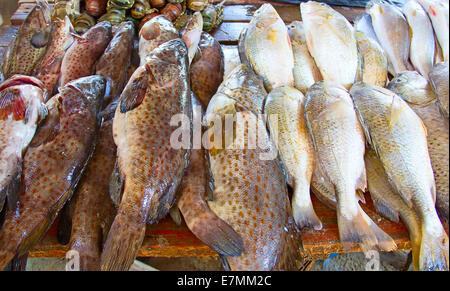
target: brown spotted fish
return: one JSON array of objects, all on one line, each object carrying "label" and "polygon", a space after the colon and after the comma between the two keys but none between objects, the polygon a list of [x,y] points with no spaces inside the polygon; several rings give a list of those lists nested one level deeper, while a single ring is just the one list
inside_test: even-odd
[{"label": "brown spotted fish", "polygon": [[[101,270],[128,270],[133,262],[143,241],[147,222],[154,223],[164,217],[175,202],[175,195],[189,161],[190,147],[191,109],[191,94],[189,86],[188,55],[185,43],[180,39],[175,39],[162,45],[150,54],[145,65],[138,68],[129,81],[123,92],[115,115],[113,127],[114,139],[118,149],[118,166],[124,186],[120,206],[107,238],[101,260]],[[176,115],[182,119],[182,128],[171,127],[171,119]],[[186,133],[182,138],[183,142],[179,145],[177,132],[180,130]]]},{"label": "brown spotted fish", "polygon": [[50,14],[50,10],[46,0],[37,0],[36,6],[34,7],[21,26],[15,44],[11,63],[7,75],[9,77],[15,74],[30,75],[34,67],[45,52],[48,39],[48,29],[51,21]]},{"label": "brown spotted fish", "polygon": [[95,64],[100,57],[102,56],[112,37],[111,23],[103,21],[91,28],[74,42],[73,44],[66,53],[63,59],[61,67],[61,74],[59,82],[59,86],[63,86],[72,80],[91,75],[95,70]]},{"label": "brown spotted fish", "polygon": [[152,19],[146,23],[141,29],[139,35],[139,53],[141,61],[139,65],[145,65],[147,56],[155,49],[162,44],[169,41],[174,39],[179,38],[179,33],[175,27],[170,19],[163,15],[161,15]]},{"label": "brown spotted fish", "polygon": [[104,101],[104,106],[108,105],[111,101],[117,101],[128,79],[128,71],[131,61],[131,56],[135,34],[134,29],[134,24],[131,22],[123,22],[117,27],[112,39],[102,56],[96,64],[96,74],[104,77],[107,82]]},{"label": "brown spotted fish", "polygon": [[70,245],[70,249],[78,252],[80,256],[80,271],[96,271],[100,270],[100,261],[102,246],[107,235],[110,226],[114,218],[115,212],[114,206],[109,195],[109,184],[116,157],[116,147],[113,139],[112,126],[113,120],[111,119],[103,122],[99,135],[98,144],[82,178],[71,202],[69,203],[74,203]]},{"label": "brown spotted fish", "polygon": [[224,74],[224,55],[220,43],[213,37],[210,34],[203,32],[198,47],[199,48],[197,55],[192,64],[190,70],[191,84],[191,88],[194,93],[199,99],[203,106],[208,106],[209,101],[216,92],[223,80]]},{"label": "brown spotted fish", "polygon": [[[204,149],[191,149],[190,163],[188,167],[181,183],[178,203],[177,205],[183,216],[189,229],[203,242],[221,255],[230,256],[239,256],[243,251],[244,247],[242,239],[233,229],[233,228],[211,211],[208,205],[208,166],[205,157],[205,153]],[[201,125],[202,111],[201,105],[196,97],[192,95],[193,113],[193,121],[195,125],[197,121]]]},{"label": "brown spotted fish", "polygon": [[49,43],[46,53],[33,70],[33,75],[44,83],[45,88],[48,92],[50,97],[56,85],[60,75],[62,61],[65,54],[76,38],[72,35],[74,32],[70,19],[66,16],[64,20],[57,19],[52,22]]},{"label": "brown spotted fish", "polygon": [[[275,148],[270,139],[263,119],[257,117],[263,113],[263,104],[266,94],[263,83],[246,65],[239,65],[229,76],[220,87],[217,94],[212,98],[207,110],[205,121],[210,127],[208,134],[215,131],[217,121],[221,122],[227,114],[239,118],[242,122],[236,122],[236,134],[233,140],[226,137],[231,133],[225,133],[225,149],[218,150],[221,143],[215,142],[217,136],[213,136],[214,144],[208,144],[210,169],[213,183],[213,200],[208,203],[213,212],[232,227],[242,238],[244,242],[244,253],[240,256],[227,258],[228,264],[231,270],[296,270],[296,260],[299,256],[299,239],[293,218],[286,186],[286,180],[283,169]],[[250,136],[257,136],[262,146],[250,146]],[[255,126],[244,126],[251,123]]]},{"label": "brown spotted fish", "polygon": [[22,167],[22,161],[23,155],[34,135],[38,124],[41,120],[45,118],[47,112],[44,103],[45,96],[42,83],[38,80],[34,78],[20,75],[15,75],[0,85],[0,210],[2,209],[7,196],[9,202],[10,210],[14,211],[15,205],[20,188]]},{"label": "brown spotted fish", "polygon": [[4,269],[14,256],[23,256],[33,248],[54,221],[58,213],[71,196],[83,172],[85,166],[94,149],[99,125],[98,116],[104,92],[105,82],[102,76],[91,76],[74,81],[61,88],[59,93],[50,99],[47,103],[49,114],[43,124],[38,130],[29,147],[23,159],[22,186],[16,211],[7,214],[3,227],[0,232],[0,269]]}]

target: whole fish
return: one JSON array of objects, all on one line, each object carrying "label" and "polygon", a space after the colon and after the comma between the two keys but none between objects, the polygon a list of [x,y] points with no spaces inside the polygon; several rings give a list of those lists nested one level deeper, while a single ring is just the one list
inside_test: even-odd
[{"label": "whole fish", "polygon": [[427,130],[427,140],[430,157],[436,183],[437,196],[436,205],[438,212],[443,219],[448,223],[449,209],[449,128],[448,123],[439,111],[439,107],[436,103],[436,97],[428,81],[416,72],[407,71],[396,76],[390,83],[388,88],[405,100],[408,104],[421,119]]},{"label": "whole fish", "polygon": [[30,75],[34,67],[45,52],[48,39],[48,29],[51,20],[50,15],[50,9],[46,0],[37,0],[36,4],[25,20],[23,24],[20,26],[18,34],[16,38],[11,63],[7,72],[6,77],[10,77],[15,74]]},{"label": "whole fish", "polygon": [[2,210],[4,205],[5,200],[7,197],[10,210],[14,211],[19,193],[21,181],[22,165],[23,155],[34,135],[39,122],[45,118],[47,112],[44,104],[45,96],[45,92],[43,84],[38,80],[31,77],[19,75],[15,75],[0,85],[0,210]]},{"label": "whole fish", "polygon": [[435,208],[436,188],[427,144],[426,129],[421,120],[407,104],[396,94],[386,89],[362,83],[357,83],[352,87],[351,92],[359,118],[364,128],[367,141],[379,156],[393,189],[399,194],[408,206],[414,208],[421,222],[421,229],[422,239],[419,258],[420,264],[420,269],[447,269],[449,248],[448,243],[448,237],[442,225]]},{"label": "whole fish", "polygon": [[368,13],[371,15],[373,28],[389,62],[389,71],[393,76],[401,72],[413,69],[409,62],[410,50],[411,42],[408,23],[400,9],[395,6],[383,1],[374,0],[368,8]]},{"label": "whole fish", "polygon": [[244,47],[247,58],[255,72],[263,79],[265,87],[269,92],[273,89],[282,86],[294,86],[294,80],[293,74],[294,64],[294,59],[291,45],[286,26],[272,5],[265,4],[255,12],[247,30],[244,41]]},{"label": "whole fish", "polygon": [[[257,118],[263,111],[259,104],[263,104],[266,95],[263,84],[250,69],[242,65],[236,68],[223,83],[209,104],[205,118],[206,125],[210,125],[216,120],[225,118],[225,114],[230,114],[236,117],[240,116],[242,122],[259,126],[258,130],[253,126],[248,126],[245,130],[236,125],[236,138],[228,144],[226,149],[217,152],[216,143],[208,145],[210,169],[212,175],[214,200],[209,202],[210,209],[231,226],[242,238],[244,242],[244,253],[238,257],[228,257],[227,261],[231,270],[293,270],[297,268],[296,261],[299,255],[299,237],[292,217],[283,169],[277,157],[276,151],[269,138],[264,122],[261,118]],[[257,135],[261,145],[254,148],[245,145],[251,136]]]},{"label": "whole fish", "polygon": [[72,44],[64,56],[61,66],[61,74],[59,82],[59,86],[63,86],[72,80],[91,75],[95,70],[95,64],[104,52],[110,41],[112,36],[111,27],[111,23],[104,21],[97,24],[91,28]]},{"label": "whole fish", "polygon": [[356,31],[356,37],[359,49],[361,54],[363,64],[362,69],[362,80],[367,83],[383,87],[386,85],[388,78],[388,62],[383,50],[378,43],[374,40],[368,37],[361,31]]},{"label": "whole fish", "polygon": [[435,41],[433,27],[431,22],[426,12],[420,4],[415,0],[409,0],[402,8],[404,14],[409,24],[411,36],[410,59],[416,70],[420,73],[427,79],[434,65],[435,53]]},{"label": "whole fish", "polygon": [[281,159],[293,181],[292,186],[294,190],[292,201],[292,207],[294,219],[300,228],[308,227],[318,230],[322,229],[322,224],[316,214],[313,207],[310,195],[310,185],[314,167],[314,148],[305,122],[304,111],[305,97],[301,92],[293,88],[287,87],[279,87],[271,92],[266,99],[265,108],[271,135],[274,140],[281,155]]},{"label": "whole fish", "polygon": [[169,41],[174,39],[179,38],[179,33],[173,24],[170,19],[163,15],[161,15],[156,17],[145,23],[145,24],[141,29],[139,33],[139,44],[140,66],[145,65],[147,56],[151,54],[151,52],[159,46]]},{"label": "whole fish", "polygon": [[447,1],[431,0],[417,0],[422,6],[428,14],[431,21],[434,29],[435,35],[439,43],[443,53],[444,61],[447,62],[449,61],[449,4]]},{"label": "whole fish", "polygon": [[191,88],[194,93],[205,107],[208,105],[209,101],[216,92],[223,80],[224,74],[224,55],[220,43],[213,37],[210,34],[203,32],[198,46],[199,50],[190,68]]},{"label": "whole fish", "polygon": [[314,60],[309,52],[306,40],[306,35],[303,23],[298,21],[295,21],[288,25],[288,32],[292,45],[294,60],[294,68],[293,72],[294,76],[294,82],[295,88],[299,90],[305,95],[310,86],[322,79],[320,72],[316,65]]},{"label": "whole fish", "polygon": [[189,151],[190,138],[182,148],[171,142],[171,135],[176,133],[175,128],[171,126],[171,118],[180,113],[188,124],[183,123],[183,130],[189,133],[191,124],[191,94],[189,86],[188,53],[186,46],[180,38],[165,43],[155,50],[148,56],[146,65],[139,67],[134,73],[123,92],[116,112],[113,126],[114,140],[118,148],[118,163],[121,179],[124,183],[123,198],[105,244],[101,260],[101,270],[128,270],[135,258],[143,240],[147,222],[152,223],[156,222],[165,216],[174,203],[176,192],[189,161]]},{"label": "whole fish", "polygon": [[344,16],[339,13],[326,4],[312,1],[305,3],[300,3],[301,13],[306,33],[306,38],[309,50],[315,61],[321,73],[324,80],[336,82],[344,87],[349,88],[356,79],[356,75],[358,67],[358,54],[357,43],[354,34],[354,29]]},{"label": "whole fish", "polygon": [[365,145],[364,134],[353,107],[353,103],[346,89],[337,83],[323,81],[315,84],[309,89],[306,100],[305,107],[306,122],[308,126],[318,158],[318,162],[325,175],[332,185],[338,198],[337,213],[340,239],[345,249],[357,243],[365,253],[370,250],[378,249],[390,251],[396,247],[394,241],[377,227],[373,227],[374,223],[362,210],[358,203],[357,190],[366,191],[366,172],[364,162]]},{"label": "whole fish", "polygon": [[119,25],[117,27],[112,39],[103,54],[98,61],[96,65],[96,74],[104,77],[107,82],[104,103],[104,107],[110,103],[118,101],[120,95],[128,80],[128,69],[131,63],[131,59],[134,37],[135,37],[134,24],[128,21],[129,22],[123,22]]},{"label": "whole fish", "polygon": [[189,56],[189,63],[191,64],[197,52],[203,28],[203,18],[201,12],[195,12],[181,33],[182,37],[186,44],[188,48]]},{"label": "whole fish", "polygon": [[436,95],[438,104],[443,115],[448,119],[449,119],[449,62],[443,62],[435,65],[429,77],[431,82],[432,87]]},{"label": "whole fish", "polygon": [[45,88],[48,92],[50,98],[60,76],[62,60],[66,52],[75,40],[73,35],[74,31],[70,20],[67,15],[63,20],[57,19],[52,21],[49,42],[45,55],[43,57],[36,66],[33,71],[33,75],[44,83]]},{"label": "whole fish", "polygon": [[0,270],[4,268],[16,254],[20,257],[29,252],[41,238],[54,221],[58,213],[72,194],[83,172],[85,166],[94,148],[99,125],[98,116],[104,92],[105,82],[103,78],[98,76],[91,76],[71,82],[60,89],[60,93],[51,98],[46,104],[49,111],[47,118],[34,137],[23,159],[22,185],[17,210],[6,215],[5,221],[0,233]]},{"label": "whole fish", "polygon": [[98,143],[94,153],[88,164],[85,172],[70,203],[74,205],[70,244],[69,242],[70,249],[78,252],[80,256],[80,271],[96,271],[100,270],[100,260],[102,247],[115,214],[115,208],[109,196],[109,184],[112,171],[116,158],[116,147],[114,143],[112,129],[112,118],[103,123],[99,133]]},{"label": "whole fish", "polygon": [[[221,255],[230,256],[240,256],[244,249],[242,238],[233,229],[233,228],[215,214],[208,205],[208,174],[208,166],[205,157],[205,153],[204,149],[191,149],[190,163],[188,167],[181,183],[179,198],[177,205],[183,216],[189,229],[203,242]],[[193,122],[201,124],[202,114],[202,107],[196,97],[192,95],[193,113]]]}]

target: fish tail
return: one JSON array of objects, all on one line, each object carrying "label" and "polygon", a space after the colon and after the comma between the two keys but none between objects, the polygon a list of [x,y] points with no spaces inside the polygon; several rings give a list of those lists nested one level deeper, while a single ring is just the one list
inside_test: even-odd
[{"label": "fish tail", "polygon": [[28,253],[25,254],[21,256],[17,255],[11,260],[11,261],[5,269],[5,270],[10,271],[26,271],[27,260],[28,258]]},{"label": "fish tail", "polygon": [[375,235],[377,239],[378,243],[377,245],[379,250],[389,252],[394,250],[397,249],[397,246],[393,239],[380,228],[374,222],[364,211],[358,204],[360,212],[367,223]]},{"label": "fish tail", "polygon": [[282,233],[284,236],[281,241],[281,246],[280,246],[274,269],[272,270],[281,271],[296,271],[300,269],[304,264],[306,257],[302,251],[301,239],[300,234],[295,225],[291,225],[287,227],[291,229],[287,232]]},{"label": "fish tail", "polygon": [[293,215],[296,223],[298,227],[303,228],[309,228],[317,230],[322,230],[322,224],[320,220],[316,214],[311,200],[309,188],[305,189],[301,187],[296,186],[294,192],[292,201],[292,205]]},{"label": "fish tail", "polygon": [[420,270],[427,270],[431,271],[436,270],[442,270],[440,271],[448,270],[449,262],[449,239],[442,226],[436,232],[436,227],[427,227],[426,223],[422,223],[422,239],[420,248],[419,259],[419,264]]},{"label": "fish tail", "polygon": [[5,200],[6,199],[10,211],[14,211],[16,207],[18,200],[21,184],[22,163],[22,159],[19,157],[15,158],[11,158],[11,163],[9,167],[13,171],[10,176],[9,180],[4,188],[0,190],[0,210],[2,210],[4,206]]},{"label": "fish tail", "polygon": [[2,239],[2,242],[0,242],[0,270],[4,270],[11,262],[14,258],[16,253],[6,246],[5,245],[4,241]]},{"label": "fish tail", "polygon": [[106,271],[128,271],[135,259],[137,255],[144,238],[146,226],[145,221],[139,222],[133,217],[119,213],[116,217],[112,225],[105,244],[101,259],[101,270]]}]

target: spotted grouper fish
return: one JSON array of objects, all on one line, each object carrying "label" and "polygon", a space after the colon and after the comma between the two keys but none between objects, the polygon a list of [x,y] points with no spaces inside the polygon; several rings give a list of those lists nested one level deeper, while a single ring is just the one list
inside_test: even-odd
[{"label": "spotted grouper fish", "polygon": [[199,50],[197,55],[192,64],[190,69],[191,85],[192,90],[199,99],[203,106],[207,106],[210,100],[217,90],[223,80],[224,74],[224,55],[220,43],[213,37],[210,34],[203,32],[198,46]]},{"label": "spotted grouper fish", "polygon": [[99,125],[98,117],[106,84],[102,76],[91,76],[74,81],[61,88],[59,93],[50,99],[47,103],[49,114],[35,135],[23,159],[22,184],[16,211],[8,213],[0,233],[0,270],[4,268],[15,256],[22,257],[28,253],[52,224],[58,213],[72,194],[94,149]]},{"label": "spotted grouper fish", "polygon": [[102,56],[97,63],[96,68],[96,75],[101,75],[106,79],[107,83],[104,101],[105,107],[108,103],[117,101],[128,79],[128,69],[131,63],[131,59],[134,37],[135,37],[134,26],[132,22],[122,22],[117,28],[111,41]]},{"label": "spotted grouper fish", "polygon": [[63,59],[61,67],[61,74],[59,82],[59,86],[63,86],[72,80],[91,75],[95,70],[95,64],[100,57],[102,56],[112,37],[112,31],[111,24],[106,21],[102,21],[91,28],[74,42],[73,44],[66,53]]},{"label": "spotted grouper fish", "polygon": [[20,75],[15,75],[0,85],[0,210],[2,209],[7,196],[11,210],[14,211],[14,208],[20,188],[22,167],[22,161],[23,155],[34,135],[39,122],[45,118],[47,112],[44,104],[45,94],[43,88],[43,84],[38,80],[34,78]]},{"label": "spotted grouper fish", "polygon": [[60,20],[58,19],[53,21],[51,27],[51,32],[49,42],[46,53],[33,70],[33,75],[44,83],[45,88],[51,95],[58,81],[60,74],[62,61],[65,54],[74,41],[75,39],[73,35],[74,31],[70,19],[66,16],[64,20]]},{"label": "spotted grouper fish", "polygon": [[172,136],[175,132],[176,127],[171,126],[171,119],[176,115],[183,117],[184,123],[181,130],[190,133],[192,111],[191,104],[191,94],[189,86],[188,55],[185,43],[180,39],[175,39],[162,45],[150,54],[145,65],[138,68],[129,81],[123,92],[115,115],[113,127],[114,139],[118,149],[118,167],[124,186],[116,188],[124,190],[118,212],[112,225],[102,254],[101,265],[101,270],[128,270],[133,262],[143,241],[147,222],[152,223],[156,222],[166,215],[175,202],[175,195],[189,161],[190,149],[190,139],[186,137],[187,141],[183,146],[171,142]]},{"label": "spotted grouper fish", "polygon": [[[208,125],[224,119],[226,114],[240,118],[242,125],[249,124],[258,125],[258,130],[253,125],[237,130],[234,140],[225,138],[225,149],[220,149],[216,143],[209,145],[209,161],[213,184],[213,201],[208,202],[209,206],[216,215],[230,225],[242,238],[244,242],[244,253],[240,256],[226,258],[231,270],[293,270],[297,267],[296,260],[299,256],[299,241],[290,206],[286,185],[286,179],[280,162],[277,156],[277,152],[270,140],[263,120],[256,117],[263,112],[263,102],[266,96],[264,85],[248,67],[242,65],[237,67],[223,83],[211,101],[206,112],[205,121]],[[253,148],[248,146],[249,136],[256,135],[258,131],[258,139],[266,146]],[[238,123],[235,128],[241,128]],[[210,127],[209,132],[214,128]]]},{"label": "spotted grouper fish", "polygon": [[10,77],[15,74],[30,75],[34,67],[46,51],[46,46],[48,42],[48,30],[51,20],[49,7],[46,0],[37,0],[36,6],[32,10],[19,29],[19,32],[15,42],[11,63],[7,72],[7,77]]}]

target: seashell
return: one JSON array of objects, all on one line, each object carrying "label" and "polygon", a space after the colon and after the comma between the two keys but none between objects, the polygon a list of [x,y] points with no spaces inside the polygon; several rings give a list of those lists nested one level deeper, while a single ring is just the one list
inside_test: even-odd
[{"label": "seashell", "polygon": [[61,19],[59,20],[64,20],[65,16],[69,16],[72,22],[73,21],[75,17],[79,15],[80,13],[80,0],[56,0],[52,10],[51,12],[51,16],[52,20]]},{"label": "seashell", "polygon": [[106,11],[107,0],[85,0],[85,8],[87,13],[92,16],[96,17],[101,15],[105,13]]},{"label": "seashell", "polygon": [[122,9],[122,10],[126,10],[131,9],[135,2],[135,0],[108,0],[107,9],[107,11],[115,9],[117,10]]},{"label": "seashell", "polygon": [[224,16],[223,13],[224,7],[222,4],[216,5],[209,4],[202,12],[203,20],[204,25],[203,26],[204,31],[209,32],[210,32],[219,26],[223,21]]},{"label": "seashell", "polygon": [[119,24],[125,20],[126,16],[126,11],[122,9],[111,9],[113,10],[108,10],[106,14],[105,14],[99,18],[98,22],[105,21],[109,21],[113,26]]},{"label": "seashell", "polygon": [[187,0],[188,7],[189,9],[198,12],[196,11],[201,11],[208,5],[209,1],[210,0]]},{"label": "seashell", "polygon": [[144,24],[152,19],[157,16],[161,14],[157,12],[156,11],[158,10],[154,9],[153,8],[154,12],[151,13],[146,15],[141,21],[139,27],[139,31],[143,26]]},{"label": "seashell", "polygon": [[165,6],[167,2],[165,1],[167,0],[149,0],[151,7],[156,8],[161,8]]},{"label": "seashell", "polygon": [[136,19],[142,19],[148,12],[151,8],[150,4],[149,4],[148,0],[136,0],[135,3],[131,9],[130,13],[133,18]]},{"label": "seashell", "polygon": [[88,14],[86,13],[82,13],[74,18],[74,29],[79,35],[83,34],[90,28],[96,24],[96,22],[94,18]]},{"label": "seashell", "polygon": [[176,20],[181,14],[183,9],[181,5],[182,4],[175,4],[169,3],[161,10],[161,14],[163,14],[167,16],[172,22]]}]

